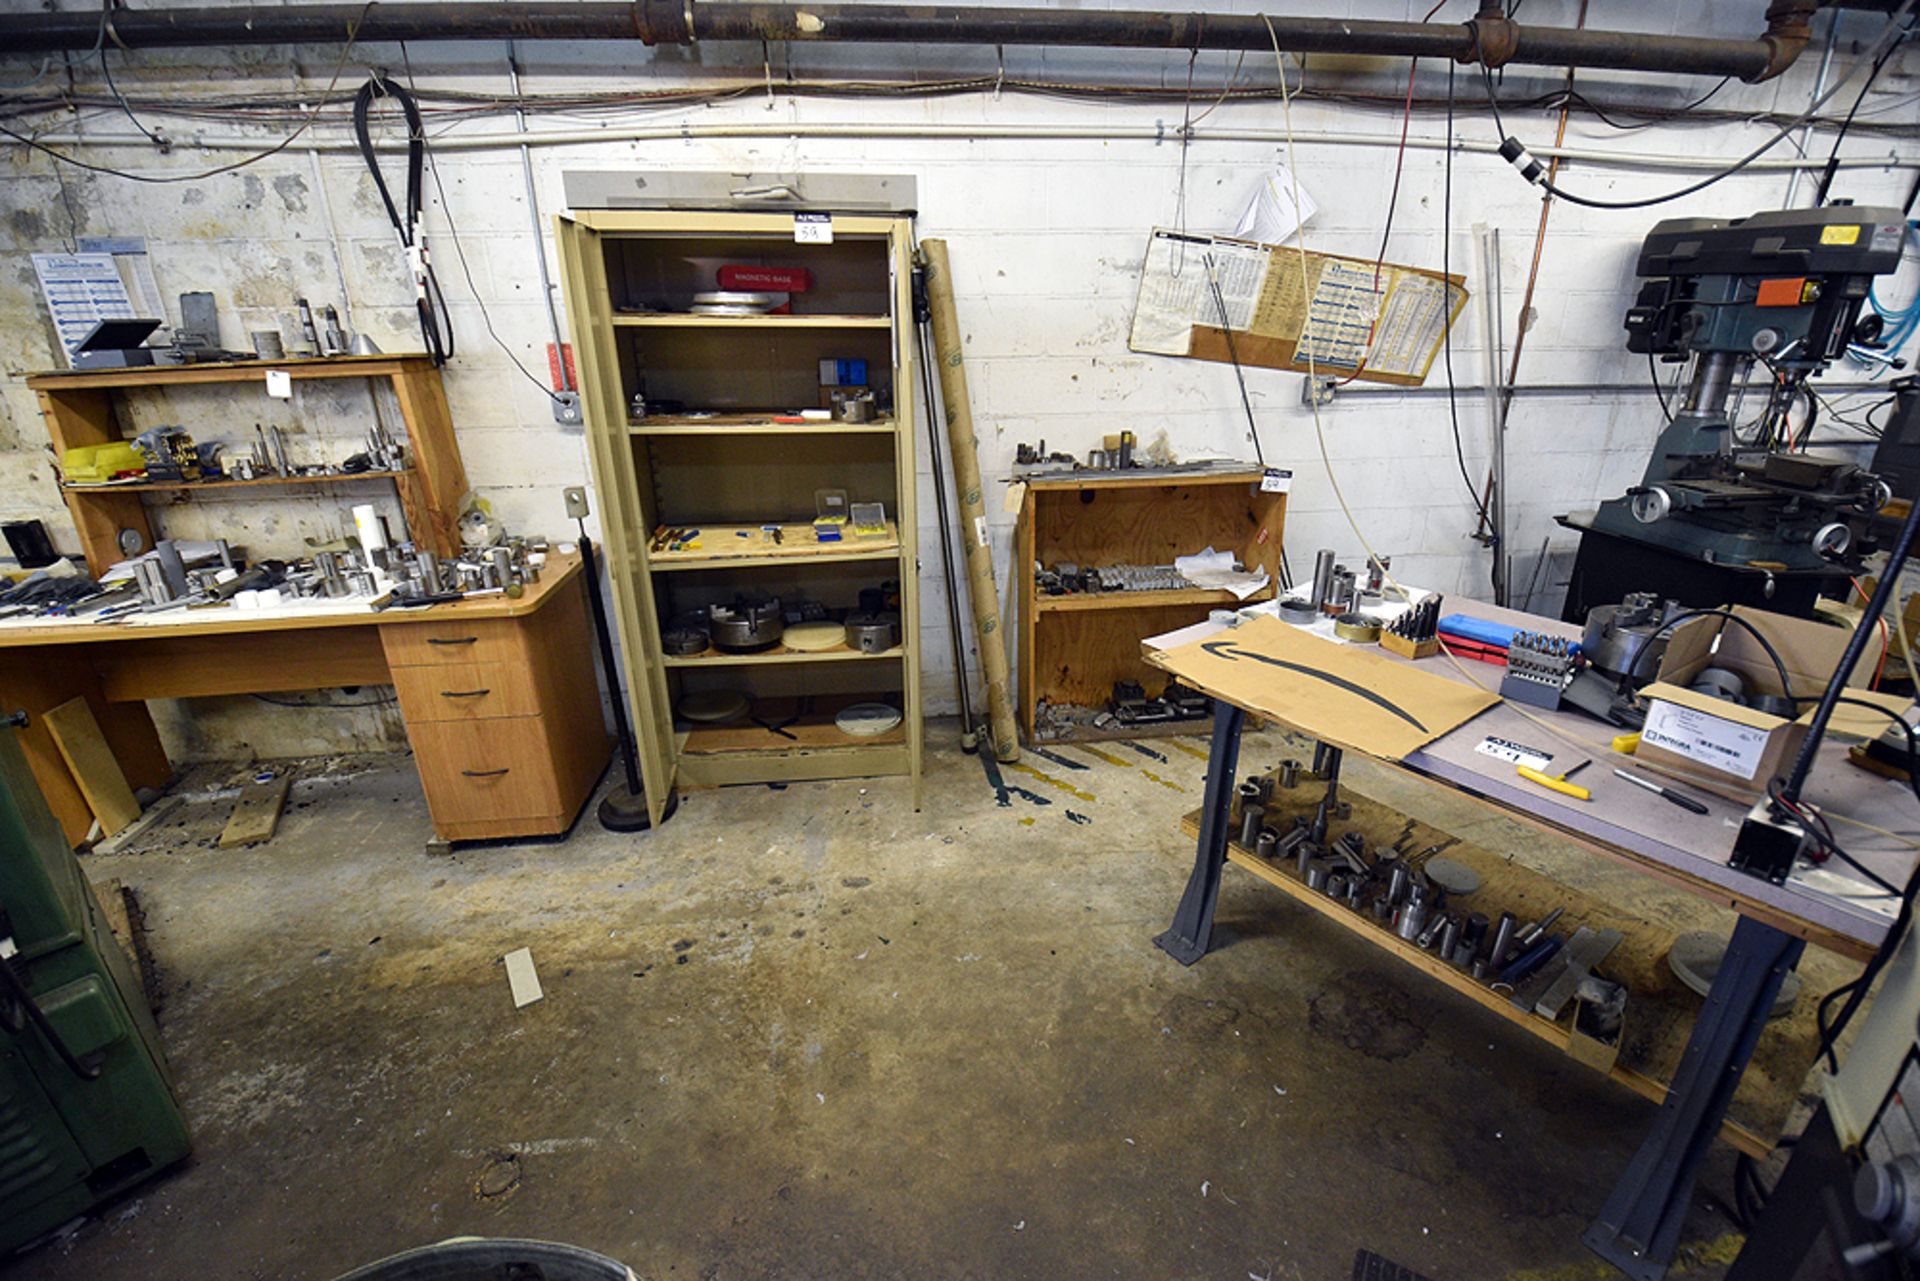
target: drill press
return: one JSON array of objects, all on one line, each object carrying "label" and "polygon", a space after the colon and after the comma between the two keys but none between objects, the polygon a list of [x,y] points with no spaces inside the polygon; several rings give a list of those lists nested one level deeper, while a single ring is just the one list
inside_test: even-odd
[{"label": "drill press", "polygon": [[[1563,516],[1560,523],[1583,533],[1564,617],[1578,621],[1592,607],[1640,590],[1701,607],[1740,602],[1803,615],[1831,577],[1855,572],[1870,546],[1870,521],[1892,496],[1882,479],[1853,463],[1803,452],[1814,416],[1793,427],[1789,414],[1799,402],[1814,405],[1808,383],[1852,343],[1871,345],[1881,330],[1878,314],[1860,315],[1873,277],[1898,268],[1907,227],[1897,209],[1836,206],[1817,209],[1770,211],[1735,220],[1691,218],[1660,221],[1645,238],[1636,269],[1644,284],[1625,321],[1628,350],[1670,363],[1691,361],[1690,377],[1638,485],[1592,512]],[[1745,409],[1746,382],[1757,365],[1767,376],[1758,412]]]}]

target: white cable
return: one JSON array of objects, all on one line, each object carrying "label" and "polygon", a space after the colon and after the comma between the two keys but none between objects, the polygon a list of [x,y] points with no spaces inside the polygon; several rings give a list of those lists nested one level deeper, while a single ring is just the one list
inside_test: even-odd
[{"label": "white cable", "polygon": [[[500,133],[458,133],[455,126],[434,135],[434,148],[444,151],[584,146],[620,142],[753,139],[889,140],[998,140],[1141,141],[1164,145],[1168,131],[1157,125],[963,124],[852,122],[742,122],[734,123],[692,123]],[[1564,146],[1529,148],[1534,156],[1629,169],[1716,170],[1725,166],[1716,155],[1631,152]],[[94,134],[65,130],[33,135],[36,141],[55,146],[128,147],[151,152],[151,141],[137,134]],[[1259,128],[1193,129],[1192,143],[1268,145],[1287,140],[1285,132]],[[1399,135],[1319,130],[1295,134],[1297,142],[1333,146],[1399,147]],[[185,133],[172,139],[177,150],[258,150],[267,139],[235,135]],[[1839,168],[1920,169],[1920,157],[1887,154],[1842,156]],[[1757,173],[1824,169],[1825,158],[1781,157],[1756,160],[1742,172]],[[287,150],[358,152],[355,139],[318,137],[311,130]],[[1461,139],[1454,144],[1457,152],[1498,156],[1499,144]],[[1409,135],[1407,150],[1444,150],[1446,139]],[[403,140],[375,141],[378,150],[403,148]]]}]

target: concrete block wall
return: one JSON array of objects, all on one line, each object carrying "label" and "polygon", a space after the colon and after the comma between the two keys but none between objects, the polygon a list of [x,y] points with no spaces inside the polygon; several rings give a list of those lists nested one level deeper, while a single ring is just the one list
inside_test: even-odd
[{"label": "concrete block wall", "polygon": [[[1011,516],[998,502],[1017,441],[1082,452],[1123,426],[1182,455],[1255,453],[1230,367],[1136,354],[1125,346],[1149,230],[1157,225],[1228,231],[1262,176],[1287,156],[1277,102],[1213,104],[1226,80],[1272,85],[1273,59],[1204,54],[1193,67],[1196,140],[1179,146],[1182,101],[1063,100],[1019,93],[839,98],[781,93],[783,78],[1104,77],[1185,90],[1187,55],[1095,50],[892,49],[819,47],[685,51],[531,46],[519,51],[525,91],[536,94],[728,84],[744,90],[731,100],[618,115],[536,115],[535,133],[632,125],[777,128],[783,136],[592,141],[532,150],[539,214],[562,213],[561,174],[570,168],[913,173],[920,183],[919,232],[951,246],[1002,595],[1011,598]],[[229,341],[287,322],[292,296],[340,303],[346,320],[392,351],[419,347],[402,257],[367,169],[340,129],[323,123],[281,154],[202,181],[157,186],[69,168],[9,145],[0,213],[0,518],[39,517],[74,547],[25,373],[58,363],[28,255],[67,248],[74,234],[145,235],[163,296],[211,288]],[[1539,546],[1570,547],[1552,517],[1614,494],[1638,478],[1659,422],[1644,361],[1623,351],[1620,321],[1634,291],[1633,256],[1648,226],[1665,215],[1737,216],[1784,203],[1789,175],[1761,166],[1678,203],[1628,212],[1553,204],[1507,435],[1510,539],[1520,586]],[[445,377],[471,482],[512,528],[566,534],[559,490],[591,479],[581,435],[560,426],[513,360],[545,378],[548,334],[534,254],[558,277],[550,234],[535,240],[517,151],[461,146],[462,138],[511,129],[510,118],[432,119],[438,183],[428,182],[427,230],[460,345]],[[1296,569],[1326,545],[1357,561],[1362,546],[1340,503],[1402,578],[1461,596],[1487,596],[1491,555],[1478,541],[1437,365],[1426,391],[1344,388],[1314,420],[1296,375],[1249,369],[1245,381],[1266,460],[1295,470],[1286,540]],[[1481,479],[1489,458],[1475,226],[1498,231],[1501,326],[1511,351],[1541,210],[1538,193],[1483,147],[1496,139],[1476,70],[1456,72],[1456,151],[1448,232],[1442,232],[1445,122],[1437,111],[1413,115],[1387,259],[1464,272],[1476,297],[1453,335],[1457,406],[1469,475]],[[1310,248],[1367,257],[1380,253],[1406,81],[1405,62],[1307,67],[1309,85],[1370,91],[1386,106],[1304,99],[1293,108],[1299,178],[1321,207],[1307,234]],[[128,92],[231,93],[323,87],[341,54],[336,47],[114,55],[115,80]],[[151,116],[177,143],[167,155],[134,138],[124,114],[92,109],[31,118],[36,129],[88,138],[76,157],[151,175],[189,174],[241,158],[195,139],[279,136],[226,121]],[[1610,155],[1732,160],[1766,138],[1767,126],[1682,120],[1621,133],[1575,113],[1565,143]],[[241,700],[206,701],[174,745],[187,754],[308,750],[316,714]],[[505,92],[504,49],[491,44],[355,49],[340,80],[354,86],[370,66],[410,68],[420,88]],[[184,534],[219,523],[267,554],[289,535],[324,531],[346,506],[320,499],[293,512],[194,502],[165,510],[161,523]],[[955,704],[933,506],[922,453],[924,681],[934,712]],[[1843,170],[1833,192],[1863,203],[1904,201],[1920,146],[1874,133],[1849,139],[1846,151],[1885,162]],[[1635,0],[1606,7],[1605,26],[1753,35],[1761,3],[1673,6]],[[1611,201],[1662,193],[1702,176],[1699,168],[1578,162],[1562,170],[1566,188]],[[1747,112],[1805,107],[1819,49],[1780,82],[1722,88],[1713,105]],[[1582,88],[1676,107],[1712,82],[1582,74]],[[323,441],[359,429],[355,407],[302,395],[280,420]],[[1862,110],[1911,115],[1916,66],[1892,63]],[[980,131],[973,137],[825,137],[808,131],[821,125]],[[383,713],[356,708],[325,714],[367,743],[394,741]],[[1555,114],[1510,106],[1506,125],[1536,147],[1552,142]],[[1312,10],[1401,19],[1412,11],[1394,0],[1330,0]],[[1511,71],[1501,93],[1515,102],[1560,87],[1563,77]],[[1838,66],[1878,28],[1874,14],[1841,16]],[[1528,20],[1572,24],[1574,5],[1540,0]],[[1416,92],[1443,98],[1447,70],[1423,63]],[[1089,135],[1015,139],[988,136],[1009,125]],[[0,82],[27,79],[36,62],[0,56]],[[1912,265],[1882,293],[1903,302],[1920,279]],[[97,64],[75,58],[75,83],[98,90]],[[162,401],[150,412],[182,421],[189,407]],[[401,181],[402,158],[387,156],[389,182]]]}]

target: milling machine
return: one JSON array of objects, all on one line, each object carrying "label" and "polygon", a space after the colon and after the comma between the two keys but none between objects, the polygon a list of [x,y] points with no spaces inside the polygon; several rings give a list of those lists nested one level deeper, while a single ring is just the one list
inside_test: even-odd
[{"label": "milling machine", "polygon": [[[1907,222],[1898,209],[1832,206],[1818,209],[1769,211],[1734,220],[1684,218],[1657,223],[1642,245],[1636,272],[1645,282],[1625,320],[1628,350],[1671,363],[1691,361],[1690,377],[1638,485],[1592,512],[1563,516],[1559,522],[1583,534],[1563,617],[1581,621],[1590,607],[1646,590],[1688,605],[1752,604],[1804,615],[1829,579],[1855,571],[1871,546],[1870,522],[1892,495],[1882,478],[1852,463],[1803,452],[1813,417],[1794,427],[1789,414],[1797,404],[1814,405],[1808,382],[1853,343],[1871,346],[1881,330],[1878,314],[1860,315],[1873,277],[1899,267]],[[1742,417],[1748,376],[1758,365],[1767,376],[1759,412]]]}]

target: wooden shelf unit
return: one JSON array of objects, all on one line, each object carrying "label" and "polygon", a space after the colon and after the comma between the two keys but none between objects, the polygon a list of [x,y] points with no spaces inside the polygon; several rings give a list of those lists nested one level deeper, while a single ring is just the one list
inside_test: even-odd
[{"label": "wooden shelf unit", "polygon": [[[1069,737],[1035,737],[1039,702],[1106,708],[1117,680],[1139,680],[1150,696],[1160,694],[1168,678],[1141,658],[1140,640],[1205,618],[1210,609],[1238,607],[1271,598],[1278,589],[1286,495],[1260,492],[1262,469],[1250,467],[1219,472],[1036,478],[1027,481],[1016,534],[1014,573],[1018,576],[1019,724],[1029,745],[1117,736],[1087,727]],[[1248,568],[1265,567],[1270,585],[1244,602],[1225,591],[1200,589],[1044,595],[1035,582],[1034,567],[1071,563],[1084,568],[1163,564],[1209,547],[1235,553]],[[1126,728],[1125,738],[1195,732],[1197,722]]]},{"label": "wooden shelf unit", "polygon": [[[832,244],[796,244],[791,214],[654,211],[579,211],[556,222],[617,624],[628,666],[624,681],[650,807],[657,821],[672,788],[895,774],[910,777],[915,807],[920,801],[921,747],[914,389],[908,220],[884,215],[835,215]],[[665,656],[659,638],[671,618],[740,593],[811,599],[836,612],[854,609],[861,589],[898,584],[903,644],[876,656],[849,649]],[[812,287],[792,297],[797,314],[741,317],[676,315],[730,263],[807,268]],[[823,359],[866,361],[867,383],[889,413],[872,423],[775,423],[774,414],[827,406],[818,366]],[[851,501],[885,503],[887,536],[818,544],[810,522],[818,489],[844,489]],[[691,724],[675,717],[675,704],[687,692],[737,689],[753,700],[750,717],[727,725]],[[834,712],[861,701],[886,701],[904,714],[900,727],[872,738],[848,735],[834,726]],[[655,529],[696,527],[700,547],[652,551]],[[628,421],[635,396],[699,410]],[[761,525],[780,524],[784,541],[771,543]]]},{"label": "wooden shelf unit", "polygon": [[260,478],[237,481],[61,486],[91,572],[97,576],[125,556],[118,542],[121,529],[135,530],[149,549],[156,539],[142,494],[163,492],[191,493],[385,479],[394,485],[411,539],[445,557],[459,553],[459,507],[468,487],[439,370],[428,355],[394,355],[231,362],[32,374],[26,384],[37,393],[55,455],[68,449],[130,438],[120,412],[119,392],[189,386],[252,386],[264,396],[266,371],[283,371],[293,380],[364,379],[390,386],[399,409],[411,463],[404,471],[340,475]]}]

